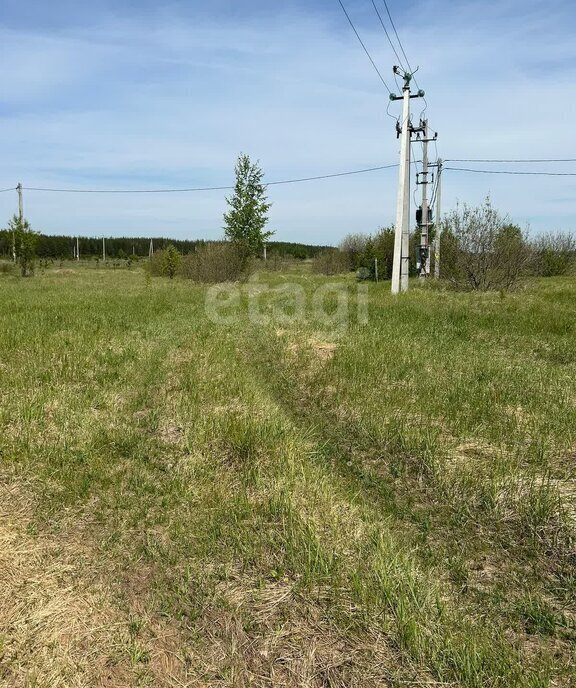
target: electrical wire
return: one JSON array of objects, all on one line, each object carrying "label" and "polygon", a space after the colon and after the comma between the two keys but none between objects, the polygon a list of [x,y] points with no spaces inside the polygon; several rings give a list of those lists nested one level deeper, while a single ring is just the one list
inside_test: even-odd
[{"label": "electrical wire", "polygon": [[0,192],[1,193],[11,191],[15,191],[16,189],[16,187],[12,187],[12,188],[5,189],[1,189]]},{"label": "electrical wire", "polygon": [[512,175],[522,175],[545,176],[576,176],[576,172],[552,172],[538,171],[534,172],[530,171],[516,171],[494,170],[484,170],[456,167],[443,167],[444,170],[459,171],[476,173],[489,174]]},{"label": "electrical wire", "polygon": [[[403,46],[398,34],[395,24],[393,20],[386,0],[383,0],[387,13],[389,19],[400,48],[410,72],[412,75],[412,69]],[[415,78],[414,77],[414,82],[419,89],[419,87]]]},{"label": "electrical wire", "polygon": [[[410,73],[417,89],[420,90],[420,87],[417,81],[401,41],[391,14],[387,1],[383,0],[386,11],[401,51],[404,57]],[[424,106],[420,114],[419,118],[422,118],[428,107],[428,103],[424,95],[423,98]],[[397,55],[398,59],[400,59],[397,54],[394,49],[395,54]],[[403,64],[399,65],[404,69]]]},{"label": "electrical wire", "polygon": [[417,207],[418,203],[416,200],[416,195],[418,191],[418,173],[419,175],[418,165],[421,161],[413,159],[412,158],[411,163],[414,166],[415,180],[416,183],[413,191],[412,198],[414,206]]},{"label": "electrical wire", "polygon": [[361,38],[345,7],[341,0],[338,1],[347,19],[363,49],[370,61],[380,80],[388,92],[391,95],[391,91],[384,79],[381,73],[369,52]]},{"label": "electrical wire", "polygon": [[436,197],[438,188],[439,178],[438,172],[436,172],[433,184],[433,188],[430,201],[429,203],[429,207],[433,208],[436,200]]},{"label": "electrical wire", "polygon": [[373,6],[380,21],[380,23],[390,44],[399,64],[404,71],[404,67],[402,61],[393,43],[387,30],[382,17],[376,5],[375,0],[371,0]]},{"label": "electrical wire", "polygon": [[[139,189],[135,190],[127,189],[80,189],[37,187],[23,187],[23,190],[30,191],[65,193],[78,193],[105,194],[110,193],[114,194],[179,193],[225,190],[231,190],[235,188],[234,186],[216,186],[214,187],[203,187],[172,189]],[[354,175],[372,172],[398,167],[398,163],[387,165],[342,172],[308,177],[274,181],[262,184],[266,187],[276,185],[292,184]]]},{"label": "electrical wire", "polygon": [[576,158],[572,158],[570,159],[445,159],[446,162],[471,162],[494,163],[537,163],[560,162],[576,162]]}]

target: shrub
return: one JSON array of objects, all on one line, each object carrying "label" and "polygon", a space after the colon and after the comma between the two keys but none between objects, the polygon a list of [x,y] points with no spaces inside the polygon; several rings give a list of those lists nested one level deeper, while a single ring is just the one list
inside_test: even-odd
[{"label": "shrub", "polygon": [[535,255],[537,273],[542,276],[559,276],[573,274],[576,270],[576,236],[569,233],[558,232],[556,233],[550,233],[540,236],[533,244]]},{"label": "shrub", "polygon": [[281,271],[287,268],[288,261],[277,251],[273,251],[268,253],[267,260],[262,263],[262,268],[269,271]]},{"label": "shrub", "polygon": [[441,268],[443,277],[447,279],[457,288],[476,290],[508,290],[514,287],[520,279],[530,273],[533,253],[524,232],[517,226],[512,224],[490,205],[490,200],[486,199],[483,205],[475,208],[465,205],[451,212],[444,221],[441,240],[442,252]]},{"label": "shrub", "polygon": [[167,276],[171,279],[177,274],[182,262],[182,256],[172,244],[163,250],[155,252],[151,257],[146,265],[146,269],[151,275],[158,276]]},{"label": "shrub", "polygon": [[340,243],[339,247],[340,251],[346,258],[348,270],[355,270],[361,266],[362,261],[365,256],[371,238],[368,235],[360,233],[346,235]]},{"label": "shrub", "polygon": [[233,244],[226,242],[217,242],[198,247],[195,252],[187,255],[184,259],[180,271],[183,277],[197,282],[214,283],[238,280],[242,275],[245,265],[243,253]]},{"label": "shrub", "polygon": [[20,267],[21,276],[25,277],[33,274],[36,255],[36,247],[39,235],[37,232],[33,231],[28,221],[15,215],[9,221],[6,232],[13,237],[14,246],[17,261]]},{"label": "shrub", "polygon": [[345,272],[349,269],[349,262],[347,256],[337,249],[329,249],[321,252],[313,259],[312,269],[316,274],[333,275]]}]

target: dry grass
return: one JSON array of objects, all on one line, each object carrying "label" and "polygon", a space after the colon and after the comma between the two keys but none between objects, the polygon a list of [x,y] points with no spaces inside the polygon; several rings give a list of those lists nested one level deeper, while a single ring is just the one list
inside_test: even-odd
[{"label": "dry grass", "polygon": [[[299,592],[296,583],[287,579],[263,582],[257,588],[240,577],[219,586],[218,595],[225,604],[216,609],[208,610],[202,623],[203,634],[209,641],[209,652],[204,658],[206,675],[217,679],[210,685],[301,688],[383,686],[392,685],[402,662],[400,655],[390,644],[389,639],[375,627],[365,631],[360,635],[343,633],[326,613],[322,598],[330,599],[334,591],[318,589],[313,592],[314,601]],[[422,685],[426,678],[414,669],[413,680],[406,685]]]},{"label": "dry grass", "polygon": [[2,504],[0,514],[0,646],[1,650],[0,685],[9,688],[36,686],[45,688],[132,685],[135,672],[126,655],[126,626],[115,608],[105,584],[93,579],[93,572],[87,575],[91,563],[87,543],[60,536],[35,537],[31,532],[30,513],[33,507],[23,486],[14,484],[2,484]]}]

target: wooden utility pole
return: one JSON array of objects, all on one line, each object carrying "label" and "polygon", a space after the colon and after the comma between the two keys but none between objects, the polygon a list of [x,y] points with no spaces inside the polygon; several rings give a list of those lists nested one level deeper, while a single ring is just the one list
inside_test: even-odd
[{"label": "wooden utility pole", "polygon": [[435,253],[434,276],[438,280],[440,276],[440,251],[441,231],[442,227],[441,222],[441,196],[442,174],[443,161],[439,158],[437,161],[437,177],[436,198],[435,221]]}]

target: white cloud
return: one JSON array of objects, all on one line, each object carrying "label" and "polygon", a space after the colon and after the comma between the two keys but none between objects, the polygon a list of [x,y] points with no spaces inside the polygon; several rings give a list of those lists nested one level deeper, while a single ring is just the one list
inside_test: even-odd
[{"label": "white cloud", "polygon": [[[242,150],[261,160],[268,180],[304,176],[395,162],[399,153],[392,120],[386,116],[387,97],[348,26],[337,23],[344,17],[284,11],[281,15],[250,23],[193,21],[189,16],[153,23],[115,18],[102,19],[92,28],[58,33],[0,31],[5,68],[0,75],[0,88],[7,98],[0,114],[0,144],[3,150],[0,189],[22,181],[26,186],[107,187],[137,188],[217,185],[230,183],[235,156]],[[576,100],[573,90],[576,50],[565,30],[567,10],[513,2],[485,4],[461,3],[454,7],[425,2],[415,9],[423,21],[399,28],[413,65],[421,64],[417,79],[427,91],[429,124],[439,130],[439,153],[444,157],[576,157],[570,147],[570,136],[553,136],[574,119]],[[165,226],[175,236],[219,236],[223,207],[223,193],[176,196],[54,196],[31,192],[26,194],[26,210],[35,226],[46,231],[97,233],[160,233]],[[271,187],[273,224],[280,238],[324,242],[338,240],[345,231],[370,230],[394,220],[396,171],[283,187]],[[568,223],[566,208],[546,199],[572,196],[575,184],[570,178],[497,177],[447,172],[443,196],[447,208],[458,199],[477,203],[491,190],[494,203],[520,221],[531,220],[536,228]],[[359,13],[360,29],[387,78],[394,59],[376,22]],[[0,214],[5,217],[12,212],[15,194],[0,194]],[[554,122],[551,108],[561,93],[560,114]]]}]

